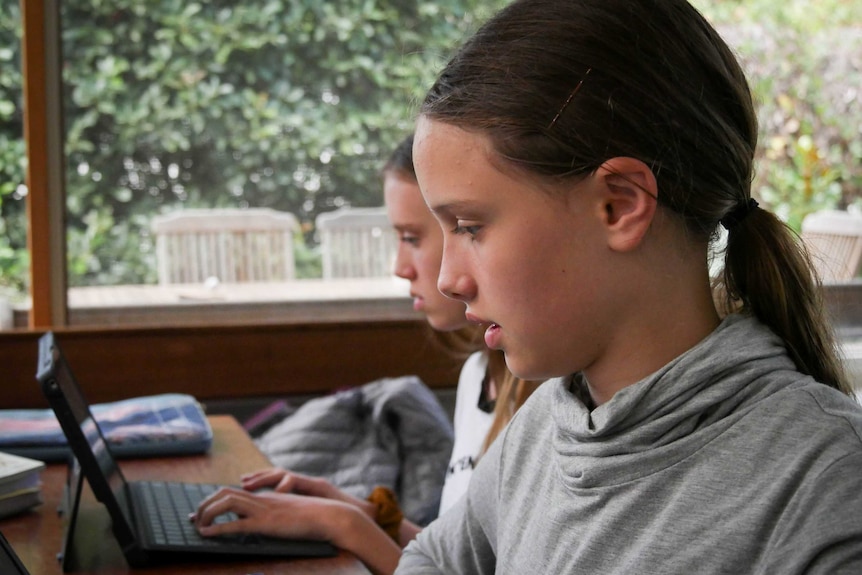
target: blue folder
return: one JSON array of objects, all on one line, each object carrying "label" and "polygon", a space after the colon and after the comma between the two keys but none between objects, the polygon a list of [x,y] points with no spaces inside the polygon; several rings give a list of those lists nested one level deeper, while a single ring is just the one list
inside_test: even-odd
[{"label": "blue folder", "polygon": [[[114,457],[139,457],[177,455],[206,453],[210,448],[213,436],[211,427],[199,402],[192,395],[172,393],[138,397],[112,402],[91,405],[91,410],[104,434]],[[0,410],[0,451],[16,454],[48,462],[67,460],[70,452],[66,439],[53,411],[49,409],[19,409],[15,410]]]}]

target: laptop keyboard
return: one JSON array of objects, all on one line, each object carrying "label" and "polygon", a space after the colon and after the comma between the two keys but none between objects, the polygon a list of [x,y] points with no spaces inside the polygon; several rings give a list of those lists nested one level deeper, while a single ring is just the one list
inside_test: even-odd
[{"label": "laptop keyboard", "polygon": [[[219,538],[203,538],[197,531],[189,518],[189,514],[195,511],[200,501],[220,488],[217,484],[207,484],[152,481],[150,482],[139,482],[137,486],[147,508],[151,533],[156,544],[163,545],[190,546],[209,545],[223,545],[224,541]],[[217,517],[214,522],[221,523],[238,519],[235,513],[227,513]]]}]

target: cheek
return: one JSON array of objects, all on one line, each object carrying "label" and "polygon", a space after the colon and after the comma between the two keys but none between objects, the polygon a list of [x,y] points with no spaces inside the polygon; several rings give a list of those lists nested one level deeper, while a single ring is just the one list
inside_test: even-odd
[{"label": "cheek", "polygon": [[576,283],[576,275],[584,272],[574,269],[575,264],[559,244],[559,238],[542,239],[530,236],[521,238],[506,249],[496,250],[497,257],[487,260],[483,266],[483,281],[486,293],[492,293],[507,306],[520,315],[537,317],[549,313],[553,314],[564,312],[570,301],[570,293]]},{"label": "cheek", "polygon": [[512,311],[520,311],[531,299],[530,292],[537,282],[534,274],[535,262],[517,256],[511,249],[502,248],[485,250],[470,261],[470,269],[471,279],[475,282],[478,294],[488,300],[493,300],[495,306]]},{"label": "cheek", "polygon": [[415,266],[424,279],[436,283],[440,270],[441,258],[440,254],[433,250],[424,250],[415,254]]}]

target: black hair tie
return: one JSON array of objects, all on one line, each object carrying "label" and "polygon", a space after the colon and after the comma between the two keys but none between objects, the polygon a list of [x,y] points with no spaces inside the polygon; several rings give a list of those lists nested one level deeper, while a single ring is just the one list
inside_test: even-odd
[{"label": "black hair tie", "polygon": [[720,219],[720,223],[725,229],[729,231],[743,221],[748,216],[750,212],[757,208],[759,204],[753,198],[749,198],[747,201],[741,202],[729,212],[724,217]]}]

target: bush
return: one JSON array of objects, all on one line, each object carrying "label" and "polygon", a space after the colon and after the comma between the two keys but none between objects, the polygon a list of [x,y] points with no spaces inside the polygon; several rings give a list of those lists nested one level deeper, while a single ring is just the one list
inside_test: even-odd
[{"label": "bush", "polygon": [[[484,14],[503,3],[472,0],[439,0],[434,2],[277,0],[187,2],[183,0],[143,2],[136,0],[66,0],[62,3],[67,173],[66,177],[69,285],[154,282],[155,264],[148,223],[153,214],[182,207],[268,207],[294,213],[304,225],[309,246],[300,252],[300,270],[315,274],[313,221],[317,214],[344,205],[382,205],[380,163],[412,126],[415,104],[451,52]],[[21,79],[18,67],[3,64],[19,62],[20,10],[15,2],[11,11],[0,14],[0,116],[4,121],[0,129],[0,226],[22,231],[0,239],[0,260],[3,282],[25,288],[24,204],[15,194],[23,189],[23,145],[21,141]]]},{"label": "bush", "polygon": [[[296,214],[306,232],[296,257],[301,275],[319,275],[320,265],[314,237],[314,216],[345,204],[381,205],[379,168],[387,153],[411,127],[416,104],[448,55],[477,24],[506,0],[372,1],[273,0],[188,2],[181,0],[64,0],[62,4],[66,127],[68,264],[70,286],[155,282],[155,263],[148,223],[153,214],[182,207],[270,207]],[[862,30],[862,4],[853,0],[695,0],[739,52],[756,96],[762,128],[753,194],[796,227],[810,210],[862,203]],[[26,291],[28,261],[25,235],[19,2],[13,2],[0,15],[0,289]]]},{"label": "bush", "polygon": [[696,3],[736,50],[749,78],[758,110],[760,133],[753,194],[798,231],[802,220],[808,213],[827,208],[844,208],[862,202],[862,37],[862,3],[844,0],[814,1],[790,0],[759,0],[737,1],[701,0]]}]

